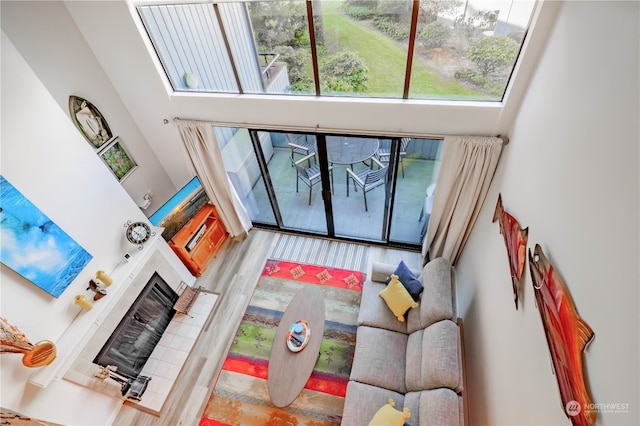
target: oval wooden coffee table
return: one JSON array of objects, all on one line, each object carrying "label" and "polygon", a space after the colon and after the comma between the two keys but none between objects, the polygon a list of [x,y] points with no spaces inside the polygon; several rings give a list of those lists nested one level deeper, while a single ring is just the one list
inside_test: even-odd
[{"label": "oval wooden coffee table", "polygon": [[[271,399],[275,406],[284,407],[292,403],[298,396],[303,389],[311,374],[318,358],[324,330],[325,312],[324,299],[321,289],[314,285],[307,285],[298,291],[287,307],[281,319],[275,335],[269,359],[268,374],[268,388]],[[311,330],[309,341],[305,347],[299,352],[290,351],[286,342],[287,333],[292,324],[300,320],[307,321]]]}]

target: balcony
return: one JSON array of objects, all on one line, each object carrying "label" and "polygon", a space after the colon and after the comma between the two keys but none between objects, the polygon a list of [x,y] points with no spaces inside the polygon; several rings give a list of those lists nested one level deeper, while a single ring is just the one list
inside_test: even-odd
[{"label": "balcony", "polygon": [[[346,171],[349,165],[333,164],[333,186],[331,195],[332,217],[336,237],[378,243],[395,243],[418,248],[423,240],[430,211],[425,212],[427,189],[435,183],[441,140],[413,139],[394,180],[387,180],[387,187],[381,186],[366,193],[368,207],[365,211],[364,198],[361,190],[355,191],[351,185],[347,196]],[[268,194],[273,192],[283,230],[328,235],[327,220],[320,184],[313,185],[309,204],[309,188],[300,181],[296,192],[297,173],[291,162],[291,150],[287,143],[286,133],[259,132],[261,149],[264,153],[271,187],[268,191],[253,152],[248,131],[240,129],[223,150],[225,166],[238,193],[254,224],[277,227],[278,222]],[[368,162],[353,164],[353,170],[357,172],[368,166]],[[380,147],[390,147],[390,139],[380,139]],[[385,222],[389,224],[389,235],[387,239]],[[302,156],[295,154],[296,160]]]}]

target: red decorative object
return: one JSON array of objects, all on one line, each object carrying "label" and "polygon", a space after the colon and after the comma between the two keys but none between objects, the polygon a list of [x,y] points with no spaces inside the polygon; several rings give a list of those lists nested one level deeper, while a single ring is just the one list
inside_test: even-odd
[{"label": "red decorative object", "polygon": [[518,304],[526,256],[526,249],[528,237],[528,228],[521,229],[519,222],[511,215],[504,211],[501,198],[501,194],[499,194],[497,203],[492,222],[499,221],[500,231],[503,236],[506,246],[509,263],[516,310],[518,309]]},{"label": "red decorative object", "polygon": [[529,263],[537,306],[539,310],[561,395],[563,410],[574,425],[589,425],[596,422],[596,411],[592,409],[592,401],[586,387],[583,369],[582,354],[595,335],[589,325],[579,317],[572,299],[564,282],[542,251],[540,245],[536,244],[534,254],[529,249]]}]

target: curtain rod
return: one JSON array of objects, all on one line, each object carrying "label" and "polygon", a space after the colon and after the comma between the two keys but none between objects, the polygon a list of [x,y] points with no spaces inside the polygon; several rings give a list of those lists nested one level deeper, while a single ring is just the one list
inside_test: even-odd
[{"label": "curtain rod", "polygon": [[[278,126],[265,124],[259,125],[250,125],[247,123],[229,122],[197,119],[183,119],[179,117],[174,117],[172,121],[189,121],[207,123],[216,126],[226,127],[245,128],[256,130],[270,130],[282,132],[306,132],[336,134],[348,134],[362,136],[399,137],[411,137],[429,139],[443,139],[447,136],[452,136],[454,135],[433,134],[409,132],[397,132],[385,131],[369,132],[361,130],[352,130],[323,127],[317,124],[315,127],[301,126]],[[496,135],[495,136],[503,141],[503,145],[507,145],[510,142],[508,136]],[[169,120],[164,118],[163,123],[168,124]]]}]

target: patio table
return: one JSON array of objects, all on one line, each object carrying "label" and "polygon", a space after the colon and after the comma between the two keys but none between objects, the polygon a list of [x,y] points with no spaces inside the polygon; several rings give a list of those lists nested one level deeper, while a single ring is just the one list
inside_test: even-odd
[{"label": "patio table", "polygon": [[379,140],[375,138],[366,138],[339,136],[327,136],[326,141],[328,161],[334,164],[351,165],[368,160],[375,154],[379,146]]}]

